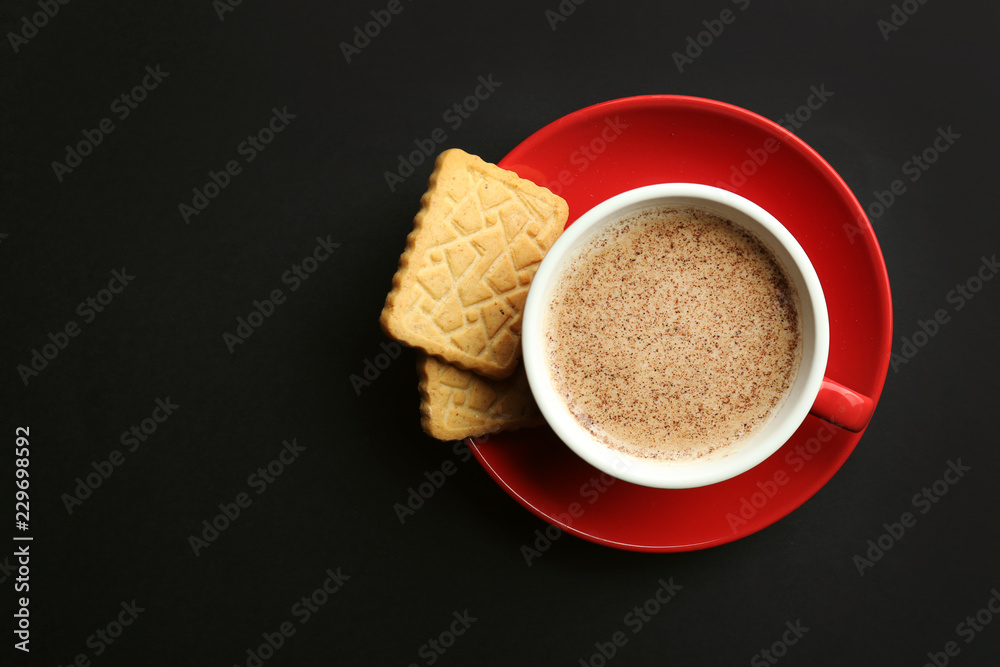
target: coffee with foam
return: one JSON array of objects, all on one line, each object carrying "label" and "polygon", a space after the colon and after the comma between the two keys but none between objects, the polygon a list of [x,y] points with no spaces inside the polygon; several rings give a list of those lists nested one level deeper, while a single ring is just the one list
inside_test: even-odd
[{"label": "coffee with foam", "polygon": [[595,438],[615,450],[637,457],[681,463],[719,458],[736,450],[741,441],[767,423],[785,401],[798,373],[803,346],[798,294],[779,260],[755,235],[701,208],[660,207],[629,214],[605,225],[577,249],[562,267],[549,300],[544,326],[545,357],[556,390],[577,421]]}]

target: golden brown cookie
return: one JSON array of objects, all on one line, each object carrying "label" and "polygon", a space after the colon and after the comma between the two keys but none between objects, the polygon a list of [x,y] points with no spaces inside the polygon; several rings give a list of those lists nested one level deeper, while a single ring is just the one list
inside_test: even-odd
[{"label": "golden brown cookie", "polygon": [[449,149],[439,155],[395,275],[380,320],[387,335],[466,369],[500,380],[513,374],[520,356],[521,317],[530,282],[542,258],[565,227],[569,211],[565,201],[548,190],[459,149]]},{"label": "golden brown cookie", "polygon": [[427,434],[440,440],[456,440],[541,424],[543,420],[531,393],[523,367],[520,363],[514,374],[506,380],[491,380],[442,361],[430,355],[420,354],[418,360],[419,387],[421,396],[422,427]]}]

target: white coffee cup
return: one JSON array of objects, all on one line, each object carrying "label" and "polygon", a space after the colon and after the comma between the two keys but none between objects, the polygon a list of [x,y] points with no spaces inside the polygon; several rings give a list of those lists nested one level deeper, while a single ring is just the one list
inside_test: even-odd
[{"label": "white coffee cup", "polygon": [[[795,238],[771,214],[752,202],[729,191],[701,184],[670,183],[647,186],[628,191],[596,205],[572,224],[548,251],[531,283],[524,313],[522,340],[524,362],[531,390],[545,419],[561,440],[582,458],[602,472],[633,483],[657,488],[689,488],[717,483],[750,470],[784,446],[811,411],[826,420],[860,430],[867,422],[872,410],[871,400],[824,378],[829,352],[829,321],[822,287],[810,260]],[[798,292],[802,343],[801,365],[786,400],[768,422],[746,438],[729,446],[731,453],[717,459],[678,462],[634,457],[610,447],[596,439],[575,418],[553,385],[545,355],[545,317],[557,278],[573,252],[608,223],[644,209],[679,206],[701,208],[729,220],[753,234],[775,254]]]}]

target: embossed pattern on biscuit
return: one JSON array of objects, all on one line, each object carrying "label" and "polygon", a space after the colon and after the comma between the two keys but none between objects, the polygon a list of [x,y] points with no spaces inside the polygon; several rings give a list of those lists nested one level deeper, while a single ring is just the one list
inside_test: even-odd
[{"label": "embossed pattern on biscuit", "polygon": [[421,397],[421,421],[425,433],[441,440],[456,440],[542,424],[542,418],[532,396],[523,367],[519,364],[514,374],[506,380],[492,380],[442,361],[430,355],[422,354],[418,357],[419,386]]},{"label": "embossed pattern on biscuit", "polygon": [[521,315],[531,279],[544,255],[564,229],[569,211],[565,201],[543,188],[455,148],[440,154],[397,272],[381,318],[382,326],[390,336],[465,368],[499,380],[512,374],[520,355]]}]

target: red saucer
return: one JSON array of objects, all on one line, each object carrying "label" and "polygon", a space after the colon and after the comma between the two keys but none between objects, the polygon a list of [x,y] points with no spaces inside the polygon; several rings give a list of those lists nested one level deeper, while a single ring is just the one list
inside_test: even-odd
[{"label": "red saucer", "polygon": [[[891,300],[886,267],[872,227],[852,192],[828,163],[792,133],[752,112],[721,102],[682,96],[644,96],[611,101],[577,111],[544,127],[519,145],[498,164],[558,193],[569,203],[569,224],[599,202],[634,187],[665,182],[704,183],[734,191],[767,209],[790,230],[811,258],[828,299],[831,339],[827,377],[869,396],[876,404],[883,388],[891,352]],[[841,430],[810,416],[783,448],[753,470],[725,482],[701,488],[678,490],[648,488],[610,479],[577,457],[546,427],[469,440],[470,448],[483,466],[510,495],[535,514],[563,530],[595,542],[628,550],[662,552],[692,550],[726,543],[762,529],[790,513],[819,490],[843,464],[863,435]]]}]

